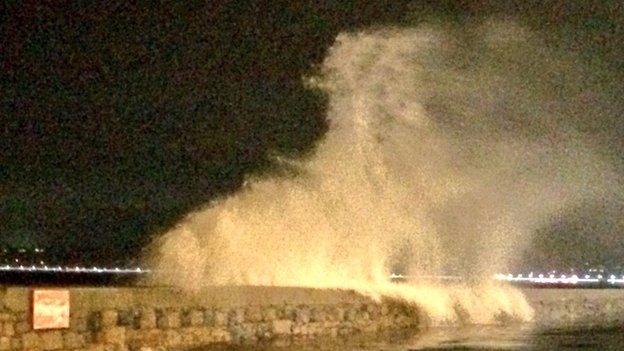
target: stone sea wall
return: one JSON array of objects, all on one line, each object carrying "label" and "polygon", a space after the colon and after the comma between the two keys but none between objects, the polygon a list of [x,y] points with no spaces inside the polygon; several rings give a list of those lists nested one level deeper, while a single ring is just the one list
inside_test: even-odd
[{"label": "stone sea wall", "polygon": [[[210,346],[271,342],[296,342],[313,338],[372,336],[389,331],[407,330],[413,331],[426,322],[415,307],[397,301],[385,300],[379,303],[350,291],[322,289],[252,287],[216,287],[191,296],[169,288],[70,288],[70,328],[57,330],[33,330],[31,318],[31,289],[26,287],[0,287],[0,350],[106,350],[188,349]],[[624,290],[564,289],[529,289],[524,291],[535,312],[535,325],[542,328],[604,328],[624,325]]]},{"label": "stone sea wall", "polygon": [[322,336],[332,337],[343,335],[370,334],[391,330],[417,327],[419,318],[415,308],[393,301],[377,303],[353,292],[345,291],[292,288],[235,287],[210,289],[196,296],[190,296],[168,288],[70,288],[70,328],[58,330],[33,330],[31,323],[31,289],[23,287],[9,287],[0,290],[1,309],[0,314],[0,350],[137,350],[147,348],[185,349],[211,345],[249,343],[282,340],[296,340]]}]

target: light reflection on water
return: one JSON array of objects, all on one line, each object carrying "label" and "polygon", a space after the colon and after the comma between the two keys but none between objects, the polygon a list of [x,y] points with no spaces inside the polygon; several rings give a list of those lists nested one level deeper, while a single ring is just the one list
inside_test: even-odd
[{"label": "light reflection on water", "polygon": [[459,328],[434,329],[422,332],[417,332],[388,335],[374,339],[353,336],[340,339],[307,341],[294,343],[282,342],[261,347],[256,346],[241,347],[235,348],[239,350],[294,351],[310,351],[314,350],[335,351],[413,351],[422,350],[426,351],[441,350],[590,350],[624,350],[624,334],[621,329],[599,330],[566,330],[536,331],[524,326],[502,327],[494,327],[472,326]]}]

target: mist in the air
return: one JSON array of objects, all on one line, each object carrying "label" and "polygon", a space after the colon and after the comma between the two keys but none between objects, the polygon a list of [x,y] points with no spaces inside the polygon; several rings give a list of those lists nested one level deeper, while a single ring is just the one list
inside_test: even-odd
[{"label": "mist in the air", "polygon": [[[585,68],[573,54],[551,47],[540,35],[512,21],[490,20],[461,26],[423,25],[412,28],[381,28],[339,35],[317,73],[303,78],[311,89],[321,89],[330,97],[327,113],[330,128],[309,159],[278,159],[296,172],[292,176],[252,178],[234,195],[216,201],[191,214],[154,243],[154,259],[159,281],[196,291],[206,286],[236,284],[341,288],[357,289],[368,294],[402,296],[419,304],[435,318],[451,319],[458,303],[477,320],[487,320],[502,310],[529,319],[530,312],[519,293],[487,283],[494,273],[511,269],[532,246],[535,234],[578,206],[614,196],[619,193],[618,176],[610,159],[582,127],[592,114],[591,96],[600,96],[601,90],[584,91]],[[418,276],[459,275],[474,283],[460,288],[419,284]],[[392,286],[387,283],[391,272],[412,276],[411,285]]]}]

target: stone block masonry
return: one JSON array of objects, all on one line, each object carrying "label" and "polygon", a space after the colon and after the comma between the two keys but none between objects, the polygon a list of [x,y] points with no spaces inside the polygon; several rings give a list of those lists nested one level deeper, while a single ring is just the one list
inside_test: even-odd
[{"label": "stone block masonry", "polygon": [[371,334],[384,331],[417,327],[419,319],[416,307],[389,301],[379,304],[352,291],[293,288],[247,287],[215,287],[193,295],[188,295],[170,288],[70,288],[70,328],[55,330],[33,330],[30,321],[30,287],[7,287],[0,290],[0,350],[99,350],[104,351],[139,350],[147,348],[188,349],[213,345],[264,342],[283,339],[293,340],[320,337],[334,337],[342,335]]}]

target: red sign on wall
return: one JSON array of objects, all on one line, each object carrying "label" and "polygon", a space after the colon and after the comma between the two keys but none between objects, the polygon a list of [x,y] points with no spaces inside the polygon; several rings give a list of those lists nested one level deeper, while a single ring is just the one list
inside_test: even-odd
[{"label": "red sign on wall", "polygon": [[70,297],[69,290],[59,289],[34,289],[32,296],[33,305],[32,312],[32,319],[33,329],[52,329],[69,328],[70,302]]}]

